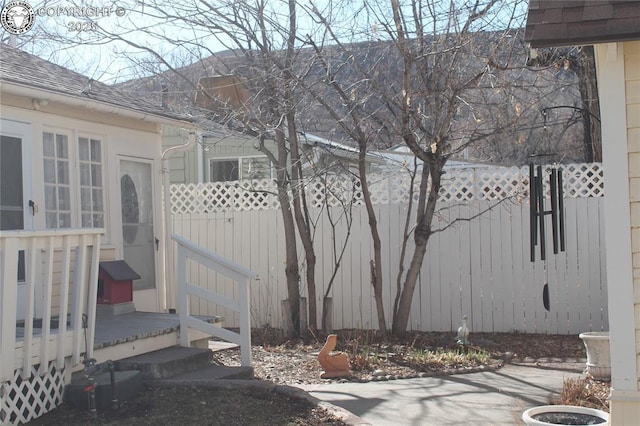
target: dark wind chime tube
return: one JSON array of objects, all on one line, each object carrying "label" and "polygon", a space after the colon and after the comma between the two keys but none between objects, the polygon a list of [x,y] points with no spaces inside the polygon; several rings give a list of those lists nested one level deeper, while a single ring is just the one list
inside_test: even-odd
[{"label": "dark wind chime tube", "polygon": [[[546,248],[545,215],[551,215],[552,236],[553,250],[554,254],[558,254],[559,250],[564,252],[566,248],[563,179],[562,169],[551,168],[549,179],[550,191],[550,210],[545,212],[543,167],[529,164],[530,217],[530,239],[531,261],[535,263],[535,248],[540,242],[540,254],[545,266],[545,276],[547,272],[546,265]],[[543,304],[546,310],[550,312],[550,300],[549,285],[546,281],[543,288]]]}]

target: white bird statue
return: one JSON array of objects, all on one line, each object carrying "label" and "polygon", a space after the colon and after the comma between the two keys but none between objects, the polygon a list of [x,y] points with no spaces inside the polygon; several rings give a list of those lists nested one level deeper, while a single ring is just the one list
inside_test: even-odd
[{"label": "white bird statue", "polygon": [[469,344],[469,339],[468,341],[469,334],[469,330],[467,326],[467,321],[468,317],[465,315],[462,320],[462,325],[458,328],[457,335],[456,339],[458,344],[465,345],[465,346]]}]

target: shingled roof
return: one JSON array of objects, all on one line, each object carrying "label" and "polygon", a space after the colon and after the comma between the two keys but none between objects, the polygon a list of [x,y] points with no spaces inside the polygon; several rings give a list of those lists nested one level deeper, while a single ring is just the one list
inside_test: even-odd
[{"label": "shingled roof", "polygon": [[28,88],[37,89],[74,98],[112,106],[167,119],[185,121],[186,117],[181,116],[160,105],[156,105],[139,96],[122,92],[112,86],[105,84],[43,59],[2,43],[0,51],[0,79],[2,83],[12,84]]},{"label": "shingled roof", "polygon": [[601,1],[595,0],[567,1],[545,0],[530,0],[528,16],[525,34],[525,41],[529,41],[532,47],[545,47],[569,45],[577,45],[634,40],[640,40],[640,1],[628,0],[619,0]]}]

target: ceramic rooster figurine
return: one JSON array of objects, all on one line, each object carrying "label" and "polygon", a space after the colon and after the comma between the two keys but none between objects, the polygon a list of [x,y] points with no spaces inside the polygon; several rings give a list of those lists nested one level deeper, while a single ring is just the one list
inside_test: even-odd
[{"label": "ceramic rooster figurine", "polygon": [[337,343],[337,335],[331,333],[327,338],[325,343],[318,356],[319,362],[324,371],[321,375],[321,378],[328,378],[350,376],[351,374],[348,358],[346,354],[342,353],[331,354]]}]

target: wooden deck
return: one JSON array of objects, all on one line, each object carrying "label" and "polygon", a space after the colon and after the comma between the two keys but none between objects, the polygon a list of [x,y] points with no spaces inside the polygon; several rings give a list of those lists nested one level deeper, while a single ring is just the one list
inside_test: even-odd
[{"label": "wooden deck", "polygon": [[179,330],[179,316],[175,314],[143,312],[133,312],[128,314],[99,316],[96,320],[96,324],[94,344],[94,350],[98,350],[106,347],[135,341],[141,339],[150,338],[165,334],[171,333]]},{"label": "wooden deck", "polygon": [[[96,321],[94,343],[94,357],[99,363],[108,360],[116,360],[173,346],[179,345],[179,331],[180,327],[178,314],[144,312],[137,311],[118,315],[97,315]],[[222,326],[222,318],[197,316],[197,318],[212,324]],[[22,321],[17,324],[16,331],[16,341],[22,341],[24,336],[24,326]],[[32,336],[41,336],[41,320],[35,320]],[[58,331],[58,318],[53,318],[51,323],[50,334],[55,335]],[[197,341],[209,337],[199,332],[192,332],[191,341]],[[85,348],[83,342],[82,347],[83,353]]]},{"label": "wooden deck", "polygon": [[[94,356],[98,362],[103,362],[109,359],[116,360],[177,345],[179,344],[179,315],[175,314],[163,313],[141,312],[135,312],[118,315],[99,315],[96,320],[96,324],[94,344]],[[199,318],[213,324],[221,325],[222,319],[218,317],[201,317]],[[208,336],[197,334],[192,336],[192,340],[206,339]]]}]

